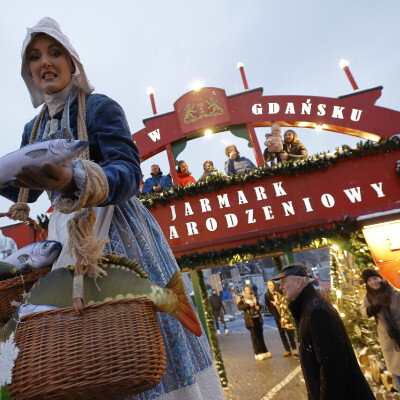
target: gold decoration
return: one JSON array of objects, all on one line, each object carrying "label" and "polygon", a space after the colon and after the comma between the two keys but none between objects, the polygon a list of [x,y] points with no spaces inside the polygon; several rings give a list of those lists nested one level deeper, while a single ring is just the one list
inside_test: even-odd
[{"label": "gold decoration", "polygon": [[218,116],[224,114],[224,110],[219,103],[217,99],[212,97],[204,102],[196,103],[188,103],[184,109],[184,124],[189,124],[197,121],[204,118],[213,117]]}]

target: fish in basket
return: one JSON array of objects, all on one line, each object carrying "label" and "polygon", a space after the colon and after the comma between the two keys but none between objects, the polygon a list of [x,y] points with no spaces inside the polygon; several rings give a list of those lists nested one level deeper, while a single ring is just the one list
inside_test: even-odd
[{"label": "fish in basket", "polygon": [[143,269],[137,264],[123,257],[106,254],[101,266],[106,275],[99,279],[83,276],[83,315],[78,315],[72,305],[72,293],[75,267],[61,268],[53,271],[37,281],[25,301],[26,305],[45,305],[61,308],[26,315],[17,323],[17,314],[10,320],[0,334],[0,342],[5,340],[17,326],[15,341],[20,350],[14,368],[10,391],[14,400],[47,399],[51,400],[66,399],[118,399],[150,389],[160,382],[165,371],[166,364],[163,340],[155,311],[172,314],[183,326],[199,337],[202,333],[199,321],[187,297],[180,271],[176,272],[164,288],[152,283]]},{"label": "fish in basket", "polygon": [[0,322],[6,322],[10,319],[18,304],[22,302],[26,293],[30,290],[37,280],[49,272],[51,266],[57,259],[62,249],[62,245],[56,241],[41,241],[24,247],[18,250],[0,262]]}]

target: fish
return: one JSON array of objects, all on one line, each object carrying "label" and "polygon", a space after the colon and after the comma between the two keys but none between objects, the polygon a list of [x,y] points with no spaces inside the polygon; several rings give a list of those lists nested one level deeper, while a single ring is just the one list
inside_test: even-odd
[{"label": "fish", "polygon": [[61,253],[62,247],[61,243],[57,241],[40,241],[24,247],[11,254],[2,261],[13,265],[22,272],[26,271],[29,272],[29,265],[37,269],[45,268],[53,264]]},{"label": "fish", "polygon": [[16,180],[15,175],[20,172],[22,167],[27,167],[40,166],[44,163],[60,163],[72,160],[89,146],[89,142],[85,141],[69,139],[55,139],[51,140],[39,141],[27,145],[13,152],[7,154],[0,158],[0,188],[8,185],[12,182]]},{"label": "fish", "polygon": [[[125,299],[145,297],[153,302],[157,311],[172,314],[184,327],[197,336],[201,336],[202,332],[199,320],[188,299],[183,282],[181,272],[177,271],[164,288],[151,282],[148,275],[140,265],[124,257],[113,255],[105,255],[102,261],[101,268],[105,271],[106,275],[96,280],[87,276],[83,277],[83,303],[89,305],[120,299]],[[43,305],[63,308],[72,307],[72,291],[75,266],[70,266],[65,268],[60,268],[50,272],[35,283],[24,302],[27,305]],[[19,318],[18,309],[4,327],[0,329],[0,343],[5,341],[16,328]]]},{"label": "fish", "polygon": [[0,261],[0,281],[12,278],[18,275],[18,268],[15,266],[9,263],[2,261]]}]

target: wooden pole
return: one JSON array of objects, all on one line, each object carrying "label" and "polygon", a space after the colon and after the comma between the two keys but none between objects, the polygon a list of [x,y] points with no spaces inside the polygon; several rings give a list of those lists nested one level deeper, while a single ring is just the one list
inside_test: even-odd
[{"label": "wooden pole", "polygon": [[165,148],[167,153],[170,170],[171,179],[173,184],[176,185],[178,184],[178,177],[173,154],[171,145],[172,144],[168,143]]},{"label": "wooden pole", "polygon": [[190,275],[193,287],[196,307],[199,318],[202,325],[205,333],[210,344],[210,338],[206,320],[205,311],[203,306],[201,290],[197,273],[197,271],[192,269],[191,271],[190,269]]},{"label": "wooden pole", "polygon": [[261,150],[256,134],[255,130],[252,124],[246,124],[246,125],[249,135],[253,148],[257,165],[257,166],[261,166],[264,162],[263,156]]}]

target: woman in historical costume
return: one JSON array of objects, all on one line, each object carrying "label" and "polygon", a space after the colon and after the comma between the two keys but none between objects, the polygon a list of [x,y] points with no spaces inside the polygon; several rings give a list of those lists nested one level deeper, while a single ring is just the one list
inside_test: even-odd
[{"label": "woman in historical costume", "polygon": [[[175,259],[156,221],[135,196],[142,178],[139,153],[133,141],[123,110],[116,102],[101,94],[94,94],[78,55],[56,22],[50,18],[44,18],[28,30],[22,49],[22,76],[28,88],[34,108],[44,104],[38,116],[26,124],[22,139],[22,147],[32,140],[43,140],[52,138],[71,137],[82,139],[86,136],[89,142],[90,160],[78,159],[62,164],[48,164],[36,169],[26,169],[17,176],[16,186],[30,188],[28,202],[34,202],[43,190],[47,190],[54,209],[49,226],[49,239],[58,240],[65,246],[54,268],[67,266],[73,262],[67,252],[66,224],[76,211],[84,207],[95,207],[96,223],[94,230],[98,238],[109,236],[109,241],[105,247],[105,252],[122,255],[140,264],[149,275],[151,281],[164,287],[178,268]],[[180,323],[169,314],[158,314],[166,349],[167,363],[166,373],[161,383],[154,388],[131,398],[136,400],[165,399],[207,400],[224,398],[209,346],[205,335],[197,337],[182,327]],[[0,191],[2,195],[17,202],[19,187],[9,187]]]},{"label": "woman in historical costume", "polygon": [[255,356],[255,359],[260,361],[271,357],[271,353],[267,349],[264,339],[263,332],[263,321],[261,316],[260,305],[256,296],[249,286],[244,286],[242,294],[237,300],[237,305],[238,309],[244,311],[244,319],[246,328],[250,331],[253,348]]},{"label": "woman in historical costume", "polygon": [[375,317],[377,325],[378,336],[382,351],[388,371],[391,372],[395,380],[398,390],[400,390],[400,291],[392,286],[388,281],[382,278],[378,271],[371,268],[367,268],[362,273],[362,277],[366,285],[367,292],[363,302],[362,311],[363,315],[370,318]]},{"label": "woman in historical costume", "polygon": [[273,280],[267,281],[268,291],[265,295],[265,302],[268,310],[274,318],[285,350],[283,357],[287,357],[291,355],[298,356],[294,330],[294,327],[290,319],[289,310],[287,304],[287,299],[281,291],[277,289]]}]

